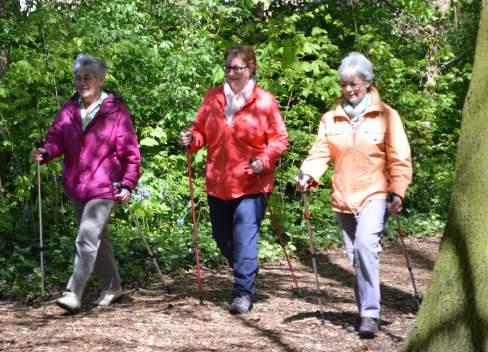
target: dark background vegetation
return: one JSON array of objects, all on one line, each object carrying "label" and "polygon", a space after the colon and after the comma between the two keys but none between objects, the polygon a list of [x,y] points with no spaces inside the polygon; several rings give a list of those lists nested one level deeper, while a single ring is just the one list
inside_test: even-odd
[{"label": "dark background vegetation", "polygon": [[[312,1],[218,1],[114,0],[102,2],[91,0],[65,2],[44,0],[30,1],[22,9],[17,1],[7,0],[0,4],[0,192],[0,296],[30,298],[40,291],[39,247],[37,213],[36,167],[29,158],[36,139],[42,138],[60,106],[74,91],[71,70],[72,61],[78,53],[85,52],[105,58],[109,67],[106,88],[122,95],[132,114],[140,141],[144,173],[134,199],[131,204],[164,271],[171,272],[194,265],[191,216],[185,157],[177,141],[179,132],[190,124],[207,88],[223,81],[223,52],[230,44],[251,43],[258,55],[258,83],[276,94],[288,128],[290,146],[279,164],[275,190],[270,203],[283,229],[287,248],[296,255],[304,254],[308,247],[301,200],[294,188],[294,178],[315,137],[320,116],[334,104],[340,93],[336,70],[342,56],[353,50],[365,53],[375,65],[376,83],[384,100],[398,110],[406,127],[413,153],[414,181],[407,195],[404,223],[406,233],[419,236],[439,235],[445,224],[454,169],[454,158],[462,107],[470,77],[479,14],[480,1],[358,0]],[[76,223],[60,181],[61,161],[42,167],[44,233],[47,288],[54,291],[64,285],[71,271]],[[113,216],[111,235],[125,285],[143,285],[151,278],[154,270],[124,205]],[[318,245],[322,248],[342,242],[330,207],[329,170],[320,187],[310,194],[312,224]],[[193,158],[201,254],[204,265],[218,265],[223,263],[211,238],[203,182],[205,151],[200,151]],[[264,222],[259,254],[262,260],[275,260],[283,256],[268,217]],[[390,238],[396,234],[389,227],[384,236]]]}]

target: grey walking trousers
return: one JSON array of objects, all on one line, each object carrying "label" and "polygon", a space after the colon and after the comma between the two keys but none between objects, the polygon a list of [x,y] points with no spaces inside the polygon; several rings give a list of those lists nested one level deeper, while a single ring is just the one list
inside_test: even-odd
[{"label": "grey walking trousers", "polygon": [[108,224],[111,212],[115,207],[117,203],[115,201],[107,199],[93,199],[86,203],[82,203],[72,200],[77,220],[79,224],[79,228],[75,244],[76,250],[73,273],[67,285],[67,289],[81,297],[92,271],[96,274],[101,290],[116,289],[120,288],[120,277],[117,269],[110,239],[108,233]]},{"label": "grey walking trousers", "polygon": [[379,253],[381,249],[379,241],[388,218],[387,205],[386,200],[371,200],[358,214],[340,213],[336,213],[336,218],[342,231],[347,255],[355,270],[355,295],[359,313],[361,317],[380,318],[380,303],[381,299],[380,288],[380,270]]}]

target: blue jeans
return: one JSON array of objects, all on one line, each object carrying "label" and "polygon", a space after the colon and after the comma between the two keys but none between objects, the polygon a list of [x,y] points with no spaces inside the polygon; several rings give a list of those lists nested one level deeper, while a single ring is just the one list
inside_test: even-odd
[{"label": "blue jeans", "polygon": [[232,291],[232,296],[253,295],[255,287],[255,282],[258,271],[258,245],[260,226],[265,213],[266,205],[262,194],[257,195],[251,195],[231,200],[224,200],[208,195],[208,201],[212,226],[212,234],[222,254],[228,261],[234,272],[234,287]]}]

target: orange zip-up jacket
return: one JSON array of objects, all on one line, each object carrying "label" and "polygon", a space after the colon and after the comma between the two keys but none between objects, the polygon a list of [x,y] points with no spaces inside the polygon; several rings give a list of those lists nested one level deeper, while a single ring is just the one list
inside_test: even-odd
[{"label": "orange zip-up jacket", "polygon": [[388,192],[392,192],[403,198],[412,178],[412,169],[409,143],[397,111],[382,102],[376,88],[371,87],[372,101],[354,131],[351,122],[342,107],[342,99],[340,99],[335,108],[322,116],[316,141],[310,151],[309,155],[301,167],[301,171],[313,178],[313,186],[317,185],[331,160],[334,168],[332,182],[332,207],[334,211],[345,213],[358,213],[371,199],[386,199]]},{"label": "orange zip-up jacket", "polygon": [[[191,129],[193,136],[189,151],[194,152],[203,147],[207,146],[206,175],[206,191],[209,195],[226,200],[234,199],[247,195],[271,192],[273,188],[275,168],[275,164],[287,147],[288,139],[285,124],[282,118],[277,102],[271,93],[261,88],[256,86],[242,109],[236,112],[230,124],[227,123],[224,112],[225,102],[223,86],[208,90]],[[251,158],[257,158],[263,162],[264,170],[259,176],[261,183],[248,167]]]}]

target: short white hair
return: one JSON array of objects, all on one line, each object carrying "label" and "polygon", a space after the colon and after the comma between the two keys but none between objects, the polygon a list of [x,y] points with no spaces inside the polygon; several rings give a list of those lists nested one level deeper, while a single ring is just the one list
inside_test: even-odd
[{"label": "short white hair", "polygon": [[365,81],[372,82],[374,77],[373,68],[371,61],[367,59],[364,55],[358,52],[352,52],[342,59],[341,64],[338,69],[339,78],[343,79],[350,78],[359,75],[361,75]]},{"label": "short white hair", "polygon": [[105,79],[107,71],[107,67],[105,62],[103,59],[87,54],[82,53],[78,54],[73,63],[73,74],[75,75],[81,69],[83,69],[91,71],[99,78]]}]

